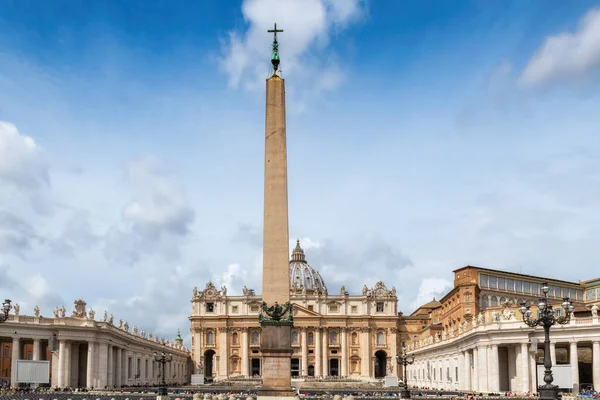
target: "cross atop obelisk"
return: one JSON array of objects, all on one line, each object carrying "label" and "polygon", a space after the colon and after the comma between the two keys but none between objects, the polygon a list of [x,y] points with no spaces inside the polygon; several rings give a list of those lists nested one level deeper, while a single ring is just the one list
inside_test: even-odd
[{"label": "cross atop obelisk", "polygon": [[275,25],[273,30],[267,31],[274,34],[272,61],[274,72],[266,81],[265,155],[264,186],[263,262],[262,310],[259,319],[262,328],[261,339],[262,369],[263,386],[258,392],[258,400],[263,397],[293,398],[294,393],[291,387],[291,331],[293,323],[292,306],[290,300],[288,209],[286,131],[285,93],[284,80],[277,74],[279,63],[277,32],[284,32]]},{"label": "cross atop obelisk", "polygon": [[274,38],[272,46],[273,52],[271,61],[274,69],[274,73],[276,74],[278,70],[279,62],[280,64],[279,51],[277,37],[277,33],[279,32],[283,32],[283,30],[278,30],[277,27],[276,22],[274,25],[274,29],[266,31],[274,34]]}]

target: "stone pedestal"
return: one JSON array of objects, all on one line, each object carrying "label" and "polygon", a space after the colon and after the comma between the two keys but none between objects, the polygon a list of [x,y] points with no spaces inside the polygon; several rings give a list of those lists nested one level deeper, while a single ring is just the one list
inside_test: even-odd
[{"label": "stone pedestal", "polygon": [[204,383],[204,375],[202,374],[194,374],[192,375],[191,376],[191,385],[203,385]]},{"label": "stone pedestal", "polygon": [[396,376],[385,376],[384,381],[384,387],[397,387],[399,382],[398,377]]},{"label": "stone pedestal", "polygon": [[290,378],[292,349],[291,344],[291,335],[292,323],[282,323],[272,324],[264,323],[262,327],[262,341],[261,345],[263,386],[258,392],[259,399],[261,397],[294,397],[295,393],[291,386],[291,376]]},{"label": "stone pedestal", "polygon": [[411,398],[410,394],[410,390],[409,390],[406,388],[404,388],[404,389],[400,391],[400,397],[406,399],[407,399]]},{"label": "stone pedestal", "polygon": [[543,386],[538,388],[539,395],[540,400],[558,400],[559,396],[558,397],[559,390],[558,386],[554,386],[548,387]]}]

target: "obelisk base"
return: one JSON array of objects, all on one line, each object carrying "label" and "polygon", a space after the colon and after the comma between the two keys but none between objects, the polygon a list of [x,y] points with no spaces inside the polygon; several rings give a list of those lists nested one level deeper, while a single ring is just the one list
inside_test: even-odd
[{"label": "obelisk base", "polygon": [[275,398],[293,398],[295,393],[291,386],[291,356],[293,351],[291,345],[291,335],[292,323],[286,322],[279,322],[275,324],[271,323],[262,323],[262,341],[261,345],[262,361],[262,377],[263,385],[258,391],[258,400],[262,397],[267,397],[271,400]]}]

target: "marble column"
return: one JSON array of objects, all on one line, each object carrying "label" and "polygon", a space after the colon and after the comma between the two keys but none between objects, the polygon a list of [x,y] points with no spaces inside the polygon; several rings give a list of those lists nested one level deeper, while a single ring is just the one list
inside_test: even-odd
[{"label": "marble column", "polygon": [[322,364],[321,361],[321,332],[319,328],[316,328],[314,332],[314,336],[315,358],[315,376],[322,376],[321,369]]},{"label": "marble column", "polygon": [[303,327],[301,330],[301,375],[303,376],[307,376],[308,374],[308,352],[307,333],[307,329]]},{"label": "marble column", "polygon": [[577,342],[570,342],[570,348],[569,352],[571,368],[573,385],[577,385],[577,392],[579,392],[579,374],[578,361]]},{"label": "marble column", "polygon": [[592,344],[592,367],[593,385],[595,391],[600,392],[600,341],[594,341]]},{"label": "marble column", "polygon": [[[194,335],[194,343],[193,347],[194,355],[193,363],[194,361],[193,370],[194,375],[200,373],[198,366],[201,362],[204,363],[203,356],[203,345],[202,341],[203,337],[203,332],[202,328],[196,328]],[[249,375],[246,368],[245,374],[242,368],[242,375]],[[247,329],[244,330],[246,336],[247,338]],[[242,364],[243,366],[243,359]]]},{"label": "marble column", "polygon": [[497,393],[499,392],[499,365],[498,344],[492,344],[490,348],[490,352],[488,356],[489,362],[489,381],[490,379],[488,390]]},{"label": "marble column", "polygon": [[[21,360],[21,349],[20,338],[16,337],[12,339],[11,360],[11,387],[17,387],[18,385],[16,381],[17,364],[17,360]],[[59,383],[60,385],[60,380]]]},{"label": "marble column", "polygon": [[323,328],[322,337],[322,372],[323,376],[329,376],[328,359],[328,355],[329,351],[328,346],[328,330],[327,328]]},{"label": "marble column", "polygon": [[33,339],[33,360],[39,361],[41,358],[40,359],[41,353],[41,340],[39,339]]},{"label": "marble column", "polygon": [[464,373],[463,371],[464,381],[460,386],[463,390],[468,390],[466,391],[472,390],[471,379],[471,361],[470,352],[465,350],[464,355],[464,365],[463,363]]},{"label": "marble column", "polygon": [[64,365],[64,384],[63,382],[64,387],[71,387],[72,382],[71,381],[71,356],[72,344],[69,342],[65,342]]},{"label": "marble column", "polygon": [[107,384],[110,389],[114,386],[114,359],[113,357],[114,349],[112,345],[108,345],[108,371]]},{"label": "marble column", "polygon": [[348,333],[346,328],[342,328],[340,331],[341,339],[341,376],[348,376],[348,366],[347,345],[347,335]]},{"label": "marble column", "polygon": [[521,391],[525,393],[530,392],[530,384],[529,357],[528,350],[529,348],[528,343],[521,343],[520,358],[520,372],[519,376],[521,379]]},{"label": "marble column", "polygon": [[86,384],[87,388],[91,388],[95,386],[94,377],[94,353],[95,342],[88,342],[87,366],[86,375],[86,380],[87,380]]},{"label": "marble column", "polygon": [[228,330],[225,326],[219,329],[220,338],[219,345],[219,371],[219,375],[222,377],[228,377]]},{"label": "marble column", "polygon": [[473,347],[473,355],[472,386],[472,390],[474,391],[478,391],[480,390],[479,381],[479,352],[477,347]]},{"label": "marble column", "polygon": [[242,329],[242,351],[241,370],[242,375],[246,376],[250,376],[251,374],[249,370],[249,332],[247,328]]},{"label": "marble column", "polygon": [[107,385],[108,367],[107,363],[108,363],[108,343],[100,343],[98,347],[98,389],[104,389]]},{"label": "marble column", "polygon": [[122,349],[117,347],[116,351],[115,380],[115,384],[118,390],[121,387],[122,383]]},{"label": "marble column", "polygon": [[368,378],[371,376],[370,363],[370,355],[371,351],[370,349],[371,345],[370,336],[370,329],[366,328],[361,333],[361,345],[362,349],[361,362],[361,374],[363,378]]},{"label": "marble column", "polygon": [[530,388],[529,393],[537,393],[537,388],[538,386],[536,378],[537,378],[537,366],[535,357],[538,349],[537,345],[530,345],[530,351],[528,359],[529,359],[530,382]]},{"label": "marble column", "polygon": [[465,359],[465,355],[464,351],[460,351],[458,354],[458,360],[457,364],[458,370],[458,379],[454,386],[459,389],[464,387],[465,378],[464,374],[465,368],[464,369]]},{"label": "marble column", "polygon": [[489,375],[488,364],[488,351],[487,346],[483,346],[478,346],[478,350],[479,362],[478,364],[479,368],[479,391],[484,392],[489,392],[488,379]]}]

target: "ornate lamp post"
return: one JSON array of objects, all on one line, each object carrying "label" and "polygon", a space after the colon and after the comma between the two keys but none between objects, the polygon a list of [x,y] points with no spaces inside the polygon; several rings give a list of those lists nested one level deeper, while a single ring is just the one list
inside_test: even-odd
[{"label": "ornate lamp post", "polygon": [[154,361],[161,363],[162,367],[162,381],[158,393],[159,396],[166,396],[168,395],[165,372],[165,364],[172,361],[172,354],[166,354],[164,351],[160,354],[154,351]]},{"label": "ornate lamp post", "polygon": [[403,365],[403,381],[404,388],[401,392],[401,398],[411,398],[410,391],[407,384],[407,365],[410,365],[414,363],[414,356],[409,356],[407,353],[406,344],[404,341],[402,344],[402,352],[396,356],[396,360],[398,365]]},{"label": "ornate lamp post", "polygon": [[571,301],[568,297],[563,298],[563,302],[561,305],[565,312],[565,316],[555,316],[553,310],[553,306],[548,303],[548,295],[549,287],[546,282],[541,285],[543,296],[538,303],[538,314],[537,318],[533,318],[530,308],[531,304],[528,302],[520,302],[520,311],[523,317],[523,321],[530,327],[543,326],[545,337],[544,346],[544,365],[545,369],[544,376],[544,385],[537,387],[540,395],[540,400],[557,400],[559,389],[557,385],[552,385],[553,377],[551,368],[552,362],[550,352],[550,340],[549,335],[550,331],[550,327],[557,323],[563,325],[569,323],[574,307]]},{"label": "ornate lamp post", "polygon": [[11,308],[11,301],[10,299],[6,299],[2,305],[2,310],[3,314],[0,315],[0,323],[1,323],[5,322],[8,318],[8,314]]}]

